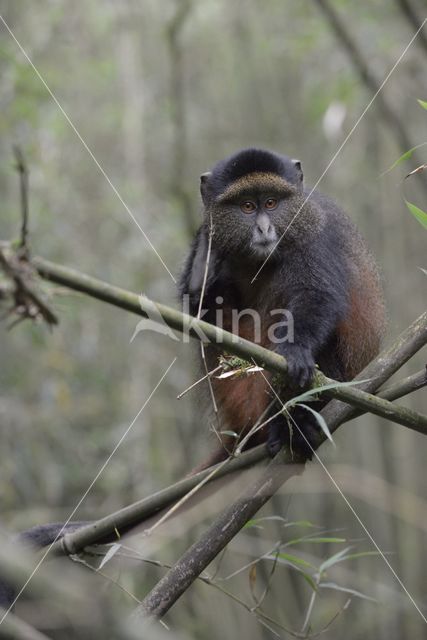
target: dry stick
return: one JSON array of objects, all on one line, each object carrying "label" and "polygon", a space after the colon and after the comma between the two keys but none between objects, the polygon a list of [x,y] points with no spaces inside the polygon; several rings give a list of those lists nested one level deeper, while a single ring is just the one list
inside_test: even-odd
[{"label": "dry stick", "polygon": [[210,371],[205,375],[197,380],[188,387],[183,391],[175,398],[180,399],[190,391],[200,384],[202,382],[208,378],[212,376],[223,368],[221,364],[219,366]]},{"label": "dry stick", "polygon": [[[189,587],[197,577],[224,548],[242,528],[288,479],[302,472],[305,460],[293,460],[288,449],[275,457],[261,475],[231,506],[224,510],[197,542],[193,544],[148,594],[136,611],[136,615],[145,618],[161,618]],[[380,386],[386,377],[391,375],[425,343],[426,339],[425,327],[421,324],[415,334],[407,330],[403,332],[392,346],[386,350],[361,373],[364,379],[368,374],[373,378],[366,384],[373,388]],[[335,407],[330,412],[328,425],[332,433],[346,418],[347,406],[340,403],[329,403]],[[317,449],[326,439],[325,433],[320,432],[317,441],[312,448]],[[408,390],[408,384],[406,379],[403,384],[403,389]],[[391,395],[396,394],[396,384],[391,389]],[[420,344],[420,335],[424,336]]]},{"label": "dry stick", "polygon": [[28,246],[27,242],[28,236],[28,221],[29,217],[28,194],[28,185],[29,181],[27,168],[23,154],[21,150],[18,146],[14,146],[14,151],[16,162],[16,167],[18,171],[20,179],[20,186],[21,208],[22,219],[21,228],[20,247],[21,255],[26,256],[28,255]]},{"label": "dry stick", "polygon": [[[221,343],[223,349],[266,368],[271,371],[284,374],[288,373],[286,359],[277,353],[206,322],[161,304],[155,303],[157,310],[165,324],[171,328],[205,342]],[[55,282],[64,285],[145,317],[149,315],[153,302],[144,300],[133,293],[109,284],[72,269],[61,266],[40,258],[34,258],[32,263],[42,276]],[[425,434],[427,434],[427,417],[407,408],[396,406],[386,400],[381,399],[353,387],[339,386],[323,392],[327,397],[336,398],[360,409],[368,410],[378,415]],[[427,339],[427,311],[404,332],[404,338],[417,340],[422,347]],[[318,372],[313,387],[321,386],[335,382]],[[378,377],[365,387],[368,389],[377,388],[390,376],[381,377],[382,366]],[[367,377],[371,377],[369,366],[365,371]],[[400,365],[393,367],[393,373]]]},{"label": "dry stick", "polygon": [[[209,231],[208,246],[206,258],[202,285],[197,315],[197,319],[200,320],[203,302],[207,281],[210,260],[212,248],[212,242],[214,230],[212,218],[212,214],[210,211],[209,218]],[[205,348],[203,341],[200,342],[201,356],[205,372],[207,376],[207,380],[209,391],[211,397],[215,418],[218,419],[218,409],[211,379],[209,375],[209,370],[206,359]],[[214,428],[216,433],[218,432],[216,425]]]}]

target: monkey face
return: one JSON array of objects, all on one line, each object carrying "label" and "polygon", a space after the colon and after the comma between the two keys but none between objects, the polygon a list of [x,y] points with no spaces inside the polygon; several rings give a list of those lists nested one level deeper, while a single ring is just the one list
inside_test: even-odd
[{"label": "monkey face", "polygon": [[273,212],[283,205],[279,194],[259,193],[250,192],[248,195],[243,194],[239,201],[234,205],[234,209],[239,209],[234,213],[241,218],[241,224],[248,225],[251,231],[250,236],[249,245],[245,248],[255,259],[259,258],[263,259],[273,251],[278,239]]},{"label": "monkey face", "polygon": [[[207,209],[208,216],[212,216],[212,221],[214,230],[213,245],[224,255],[255,262],[264,261],[268,255],[273,260],[280,258],[280,252],[286,249],[287,241],[292,241],[292,234],[290,224],[298,208],[301,198],[290,186],[285,189],[267,189],[264,182],[259,188],[240,190],[233,194],[232,198],[221,198]],[[284,233],[284,242],[277,246]]]},{"label": "monkey face", "polygon": [[279,258],[277,247],[279,240],[288,229],[303,196],[303,176],[300,161],[266,151],[253,149],[246,149],[217,164],[211,172],[204,173],[201,177],[201,194],[205,209],[206,225],[213,224],[213,245],[218,253],[228,258],[244,258],[251,261],[262,261],[268,256]]}]

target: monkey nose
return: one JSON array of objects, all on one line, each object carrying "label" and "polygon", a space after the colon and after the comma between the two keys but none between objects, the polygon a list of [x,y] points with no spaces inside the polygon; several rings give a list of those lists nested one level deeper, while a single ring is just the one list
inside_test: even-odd
[{"label": "monkey nose", "polygon": [[271,230],[271,225],[265,225],[257,224],[257,229],[258,233],[262,236],[268,236]]},{"label": "monkey nose", "polygon": [[277,239],[277,235],[274,226],[271,225],[268,227],[263,228],[257,225],[254,231],[253,235],[253,239],[256,244],[260,244],[264,245],[269,244],[273,242]]},{"label": "monkey nose", "polygon": [[273,229],[273,228],[268,217],[263,215],[264,216],[259,216],[256,222],[256,228],[260,235],[264,237],[268,237],[271,233]]}]

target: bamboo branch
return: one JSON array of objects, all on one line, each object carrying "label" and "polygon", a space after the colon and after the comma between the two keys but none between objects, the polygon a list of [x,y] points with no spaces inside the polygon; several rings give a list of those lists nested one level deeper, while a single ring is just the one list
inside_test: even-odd
[{"label": "bamboo branch", "polygon": [[[223,349],[257,364],[273,372],[287,374],[287,366],[285,358],[272,351],[213,325],[161,304],[155,303],[156,312],[167,326],[180,332],[203,341],[208,341],[221,344]],[[142,316],[149,317],[153,309],[153,302],[130,292],[69,268],[61,266],[38,257],[31,261],[42,277],[89,295]],[[359,389],[342,386],[338,386],[324,391],[326,396],[342,400],[358,409],[367,409],[375,414],[422,433],[427,434],[427,417],[407,408],[396,406],[386,400],[376,398]],[[411,338],[422,345],[427,342],[427,311],[407,330]],[[319,372],[316,376],[316,383],[313,388],[334,382]],[[385,362],[372,386],[376,389],[391,373],[381,377],[381,372],[387,371]],[[396,365],[393,372],[399,367]]]},{"label": "bamboo branch", "polygon": [[388,386],[378,394],[381,397],[391,401],[405,396],[427,385],[427,366],[418,372],[407,377],[402,380],[396,382],[392,385]]},{"label": "bamboo branch", "polygon": [[[71,533],[67,533],[52,546],[50,555],[59,556],[76,554],[92,544],[103,544],[118,540],[118,538],[160,511],[169,507],[187,494],[209,475],[215,467],[211,467],[193,475],[185,478],[170,486],[119,510],[97,521],[84,526]],[[232,460],[219,471],[214,477],[218,478],[248,468],[260,462],[266,458],[265,447],[261,446],[252,449]],[[32,529],[41,531],[46,525],[41,525]]]},{"label": "bamboo branch", "polygon": [[[64,536],[53,545],[51,553],[56,556],[80,553],[87,546],[112,542],[132,529],[160,511],[171,506],[193,489],[211,473],[214,467],[210,467],[190,477],[185,478],[177,483],[103,518]],[[232,473],[252,466],[268,459],[268,454],[264,445],[260,445],[238,456],[216,473],[214,479],[218,479]],[[391,400],[396,399],[427,385],[427,377],[425,369],[399,382],[380,392],[379,396]],[[410,354],[415,355],[417,342],[413,340],[409,341],[413,352],[408,351],[407,345],[402,342],[401,336],[395,342],[401,347],[393,349],[397,358],[402,363]],[[391,348],[376,360],[378,372],[382,368],[385,357]],[[331,419],[330,428],[333,432],[342,422],[337,415],[335,422]],[[293,457],[289,456],[288,462],[292,462]],[[35,528],[41,530],[45,524]],[[356,417],[353,413],[349,419]]]},{"label": "bamboo branch", "polygon": [[[56,554],[75,553],[90,544],[110,541],[116,537],[117,530],[121,535],[161,509],[166,507],[187,493],[212,470],[208,469],[193,477],[185,479],[175,485],[66,536],[55,544],[52,550]],[[203,321],[191,317],[171,308],[159,304],[155,307],[166,325],[181,332],[185,331],[193,337],[200,339],[202,331],[205,340],[221,342],[228,351],[280,373],[286,373],[286,360],[279,355]],[[32,262],[42,277],[89,295],[142,316],[147,316],[152,309],[153,303],[145,301],[135,294],[73,270],[36,257]],[[363,386],[370,391],[375,390],[427,342],[427,313],[423,313],[409,328],[404,331],[390,348],[384,352],[362,372],[361,377],[371,379]],[[364,409],[373,410],[380,415],[391,417],[401,423],[424,432],[426,418],[408,410],[387,403],[387,398],[393,399],[413,388],[418,388],[425,383],[419,373],[416,380],[407,381],[402,385],[396,384],[390,393],[385,390],[382,399],[365,393],[359,389],[343,387],[331,390],[327,393]],[[327,405],[324,411],[329,411],[328,425],[332,431],[344,421],[356,415],[354,408],[335,400]],[[223,473],[231,472],[259,462],[266,457],[264,448],[260,447],[241,455],[226,466]],[[320,383],[331,382],[319,373]],[[323,440],[321,434],[314,447],[319,446]],[[293,462],[288,452],[287,462]]]},{"label": "bamboo branch", "polygon": [[263,472],[258,480],[251,484],[241,497],[229,507],[224,510],[197,542],[193,544],[156,585],[143,601],[136,611],[136,616],[144,618],[161,618],[218,554],[282,485],[289,478],[300,472],[304,466],[293,464],[283,464],[281,451],[280,451]]},{"label": "bamboo branch", "polygon": [[[427,314],[423,314],[400,334],[390,347],[386,349],[361,372],[355,379],[356,381],[365,379],[368,381],[361,384],[359,388],[373,393],[379,388],[404,364],[427,343],[426,329],[423,324],[427,318]],[[335,399],[320,412],[332,431],[344,422],[354,418],[357,414],[353,408]],[[393,401],[393,387],[389,392],[385,391],[381,396]],[[407,383],[406,380],[403,384],[403,392]],[[422,379],[422,372],[416,375]],[[414,384],[413,380],[408,384]]]},{"label": "bamboo branch", "polygon": [[[225,510],[196,544],[192,546],[149,594],[138,611],[144,615],[162,616],[188,587],[202,570],[228,543],[244,525],[287,479],[300,472],[302,466],[297,464],[288,450],[280,453],[268,466],[259,478],[238,501]],[[211,470],[206,470],[197,477],[187,479],[160,493],[66,536],[62,542],[57,542],[53,550],[57,553],[75,553],[92,542],[101,542],[122,524],[121,533],[132,528],[141,521],[141,514],[154,513],[186,493],[200,481],[203,474],[209,474]],[[158,304],[157,309],[168,326],[179,331],[187,331],[191,336],[200,338],[201,329],[208,340],[221,342],[229,351],[273,370],[286,374],[286,361],[278,355],[202,321],[198,321],[177,311]],[[34,263],[40,274],[51,280],[83,292],[141,315],[148,315],[149,307],[144,309],[145,303],[134,294],[79,273],[37,258]],[[419,349],[427,342],[427,313],[425,313],[400,335],[394,344],[365,369],[361,376],[371,378],[364,386],[371,391],[376,389]],[[337,398],[350,402],[356,406],[409,423],[411,427],[422,428],[425,418],[402,408],[397,409],[385,399],[378,398],[354,388],[339,387],[330,391]],[[354,415],[354,410],[341,402],[334,401],[328,405],[335,409],[330,413],[329,428],[334,431],[345,419]],[[385,396],[395,397],[399,390],[406,394],[410,388],[422,386],[424,382],[417,376],[385,391]],[[257,449],[243,455],[228,465],[229,472],[243,466],[250,455],[253,463],[264,458],[264,451]],[[318,447],[325,438],[321,432],[314,448]],[[317,374],[318,382],[330,382],[321,374]]]},{"label": "bamboo branch", "polygon": [[[192,545],[147,595],[135,612],[136,616],[144,619],[161,618],[190,586],[198,576],[269,499],[288,479],[303,472],[304,464],[291,464],[293,462],[291,452],[287,450],[283,453],[279,452],[260,476],[233,504],[223,511],[198,541]],[[390,361],[386,368],[381,356],[367,367],[384,376],[384,370],[394,368]],[[399,351],[404,359],[408,353],[406,347],[399,339],[385,354],[387,361],[387,355]],[[338,410],[329,425],[330,431],[336,430],[341,422],[342,416]],[[392,396],[397,392],[398,385],[393,385],[386,394]],[[318,447],[326,438],[322,431],[314,448]],[[408,381],[404,380],[399,389],[404,392],[408,390]],[[412,380],[411,384],[422,384],[417,375],[417,381]]]}]

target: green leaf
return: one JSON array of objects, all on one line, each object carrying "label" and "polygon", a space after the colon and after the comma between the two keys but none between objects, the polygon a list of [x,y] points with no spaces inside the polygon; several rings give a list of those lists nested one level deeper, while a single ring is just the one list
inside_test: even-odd
[{"label": "green leaf", "polygon": [[354,547],[346,547],[346,548],[338,552],[326,560],[320,565],[319,570],[320,575],[327,569],[331,567],[341,561],[345,559],[348,552]]},{"label": "green leaf", "polygon": [[319,426],[326,436],[334,446],[336,446],[333,439],[328,426],[325,420],[321,414],[310,407],[300,402],[298,405],[309,411],[315,418]]},{"label": "green leaf", "polygon": [[417,100],[420,105],[423,109],[427,110],[427,101],[424,101],[419,99]]},{"label": "green leaf", "polygon": [[388,552],[383,552],[381,553],[377,551],[366,551],[364,552],[359,552],[351,554],[346,555],[342,560],[348,560],[370,556],[376,556],[387,555]]},{"label": "green leaf", "polygon": [[412,214],[420,223],[426,230],[427,228],[427,212],[424,211],[415,205],[405,200],[405,202],[409,210]]},{"label": "green leaf", "polygon": [[258,524],[262,522],[275,521],[283,523],[283,527],[288,527],[295,526],[299,527],[320,528],[310,522],[306,520],[290,521],[283,517],[278,515],[272,515],[270,516],[266,516],[258,518],[250,519],[247,523]]},{"label": "green leaf", "polygon": [[303,543],[305,542],[312,543],[343,543],[348,541],[344,538],[332,537],[310,537],[304,536],[304,537],[296,539],[291,540],[286,543],[286,546]]},{"label": "green leaf", "polygon": [[317,584],[310,574],[309,574],[304,571],[300,570],[298,573],[306,580],[309,585],[313,590],[313,591],[317,591]]},{"label": "green leaf", "polygon": [[368,596],[354,589],[343,587],[335,583],[331,582],[322,582],[317,586],[320,588],[324,588],[331,589],[351,594],[351,595],[374,602],[378,602],[375,598]]},{"label": "green leaf", "polygon": [[302,566],[308,568],[317,569],[312,564],[300,557],[289,554],[282,552],[278,554],[270,555],[265,557],[273,560],[277,559],[283,561],[288,564],[291,564],[292,566],[296,565],[296,567]]},{"label": "green leaf", "polygon": [[254,519],[255,520],[248,520],[246,524],[245,524],[243,528],[254,528],[263,529],[263,527],[262,526],[258,524],[258,520]]},{"label": "green leaf", "polygon": [[319,386],[315,388],[309,390],[291,399],[285,403],[284,408],[288,408],[293,406],[303,400],[307,401],[311,396],[316,395],[325,390],[343,387],[349,387],[359,385],[370,381],[370,379],[366,379],[362,380],[354,380],[347,382],[337,382]]},{"label": "green leaf", "polygon": [[279,521],[285,523],[287,523],[287,521],[284,517],[276,515],[271,515],[273,516],[266,516],[255,519],[252,520],[255,522],[274,521]]},{"label": "green leaf", "polygon": [[353,547],[348,547],[343,550],[332,556],[319,566],[319,574],[323,573],[326,569],[340,562],[358,558],[361,558],[371,556],[377,556],[386,555],[385,553],[381,553],[377,551],[370,551],[351,553],[352,554],[346,553]]},{"label": "green leaf", "polygon": [[404,153],[387,169],[381,174],[381,177],[385,175],[391,171],[397,166],[411,157],[414,151],[421,147],[426,146],[427,142],[425,142],[420,144],[413,147]]},{"label": "green leaf", "polygon": [[305,520],[298,520],[300,521],[295,521],[287,523],[284,525],[285,527],[294,526],[302,527],[315,528],[320,528],[316,525],[315,525],[309,521]]}]

